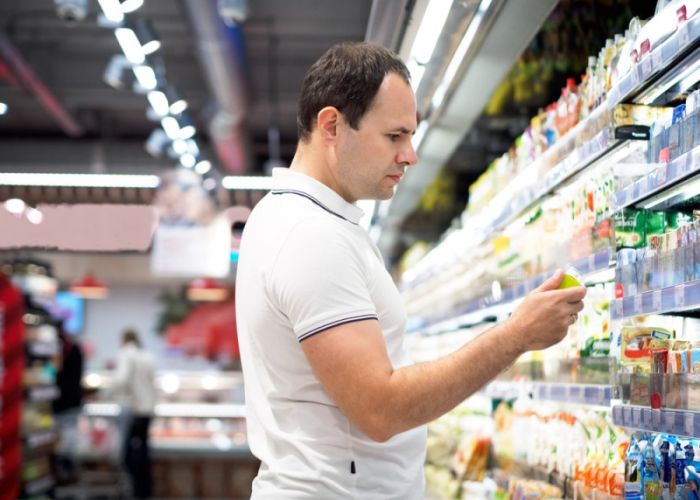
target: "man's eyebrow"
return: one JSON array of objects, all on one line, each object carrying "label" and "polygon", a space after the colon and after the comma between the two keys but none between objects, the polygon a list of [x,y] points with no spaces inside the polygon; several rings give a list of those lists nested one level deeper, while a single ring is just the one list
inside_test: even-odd
[{"label": "man's eyebrow", "polygon": [[395,129],[394,130],[399,132],[403,134],[408,134],[413,135],[415,134],[415,130],[412,131],[404,127],[399,127]]}]

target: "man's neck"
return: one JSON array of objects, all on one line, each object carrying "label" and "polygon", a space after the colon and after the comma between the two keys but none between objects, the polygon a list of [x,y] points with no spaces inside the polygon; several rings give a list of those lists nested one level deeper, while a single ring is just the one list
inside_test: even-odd
[{"label": "man's neck", "polygon": [[300,142],[289,169],[304,174],[320,182],[333,190],[343,197],[343,195],[338,188],[338,184],[333,174],[332,169],[329,164],[329,159],[323,153],[323,151],[303,142]]}]

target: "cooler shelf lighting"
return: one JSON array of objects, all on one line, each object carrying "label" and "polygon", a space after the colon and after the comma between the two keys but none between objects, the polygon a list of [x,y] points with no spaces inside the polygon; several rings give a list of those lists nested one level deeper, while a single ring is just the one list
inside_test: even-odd
[{"label": "cooler shelf lighting", "polygon": [[268,190],[272,189],[272,177],[268,176],[227,176],[222,179],[222,185],[225,189],[236,190]]},{"label": "cooler shelf lighting", "polygon": [[23,186],[81,187],[103,187],[126,188],[156,188],[160,184],[159,177],[155,175],[126,175],[104,174],[66,174],[44,173],[0,173],[0,185]]}]

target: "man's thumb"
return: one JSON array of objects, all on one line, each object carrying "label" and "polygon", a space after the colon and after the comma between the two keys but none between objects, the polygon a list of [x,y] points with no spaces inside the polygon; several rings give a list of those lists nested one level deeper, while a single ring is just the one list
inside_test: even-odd
[{"label": "man's thumb", "polygon": [[552,276],[544,281],[535,291],[540,292],[557,289],[560,285],[562,281],[564,274],[563,270],[557,270]]}]

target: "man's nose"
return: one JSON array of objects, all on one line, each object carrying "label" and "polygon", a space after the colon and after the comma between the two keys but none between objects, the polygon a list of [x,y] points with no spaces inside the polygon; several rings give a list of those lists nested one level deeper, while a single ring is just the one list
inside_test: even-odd
[{"label": "man's nose", "polygon": [[417,155],[415,150],[411,141],[409,140],[406,147],[403,149],[397,158],[397,163],[406,166],[415,165],[417,162]]}]

